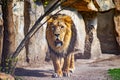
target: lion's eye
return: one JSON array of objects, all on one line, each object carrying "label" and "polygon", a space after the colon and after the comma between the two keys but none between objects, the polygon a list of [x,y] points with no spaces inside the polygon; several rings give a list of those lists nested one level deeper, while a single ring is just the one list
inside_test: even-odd
[{"label": "lion's eye", "polygon": [[64,28],[64,26],[61,26],[61,28]]}]

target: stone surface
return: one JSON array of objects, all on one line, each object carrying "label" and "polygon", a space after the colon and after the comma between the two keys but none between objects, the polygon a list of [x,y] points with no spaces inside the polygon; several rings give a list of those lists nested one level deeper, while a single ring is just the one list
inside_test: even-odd
[{"label": "stone surface", "polygon": [[[30,40],[29,39],[28,49],[28,53],[27,54],[28,58],[28,62],[31,63],[36,63],[34,62],[39,63],[41,62],[39,61],[44,61],[45,53],[46,53],[47,45],[45,37],[45,31],[46,27],[44,26],[45,27],[41,27],[35,34],[35,36],[34,34]],[[34,24],[37,19],[42,15],[44,14],[44,9],[42,5],[39,1],[37,2],[33,2],[33,0],[30,0],[30,6],[29,10],[30,16],[30,25],[28,30],[30,30]],[[41,23],[44,22],[43,20]]]},{"label": "stone surface", "polygon": [[14,77],[8,74],[2,73],[0,73],[0,80],[15,80]]},{"label": "stone surface", "polygon": [[95,59],[99,58],[102,53],[101,51],[101,47],[100,42],[97,35],[97,30],[98,26],[97,22],[98,22],[97,12],[83,12],[81,13],[85,22],[86,28],[85,27],[86,31],[87,35],[86,34],[85,48],[84,54],[85,58],[88,58]]},{"label": "stone surface", "polygon": [[[97,31],[98,23],[97,25],[98,20],[96,15],[95,17],[87,20],[88,25],[87,23],[88,26],[86,27],[91,27],[92,29],[91,30],[92,35],[93,39],[91,43],[91,49],[90,54],[91,52],[91,57],[92,59],[96,59],[99,58],[102,53],[101,51],[101,47],[100,42],[97,36]],[[93,26],[95,28],[92,28]],[[89,34],[89,36],[90,36],[90,35]]]},{"label": "stone surface", "polygon": [[113,0],[115,4],[116,10],[120,11],[120,1],[118,0]]},{"label": "stone surface", "polygon": [[[109,11],[104,13],[98,13],[98,25],[97,34],[100,41],[101,47],[103,53],[110,53],[108,54],[113,53],[118,53],[119,51],[119,46],[116,40],[116,32],[113,17],[114,19],[114,10]],[[116,27],[116,28],[120,28],[118,27],[120,26]],[[117,21],[116,23],[118,23]]]},{"label": "stone surface", "polygon": [[[27,33],[31,28],[34,24],[37,19],[44,13],[44,10],[42,4],[39,2],[33,2],[33,0],[27,1],[29,3],[27,7],[27,10],[29,10],[25,12],[30,14],[27,14],[27,17],[26,14],[24,12],[26,9],[25,10],[26,6],[26,3],[24,8],[24,2],[22,1],[18,1],[14,0],[13,9],[14,18],[14,22],[16,33],[16,49],[21,42]],[[40,61],[44,61],[44,57],[47,49],[47,46],[45,38],[45,28],[47,26],[45,26],[41,28],[40,28],[31,39],[27,41],[26,45],[19,54],[18,57],[19,61],[18,59],[18,64],[19,66],[23,66],[26,65],[26,62],[31,63],[35,63],[36,61],[36,66],[39,62],[40,64]],[[40,22],[42,23],[45,21]],[[24,21],[28,20],[27,21],[27,22]]]},{"label": "stone surface", "polygon": [[98,11],[105,11],[115,8],[115,6],[113,2],[113,0],[95,0],[98,5],[99,6]]},{"label": "stone surface", "polygon": [[73,0],[65,0],[67,1],[63,3],[63,6],[69,6],[69,7],[77,9],[79,11],[98,11],[98,10],[95,5],[94,6],[93,0],[75,0],[77,1]]},{"label": "stone surface", "polygon": [[[67,6],[77,9],[79,11],[105,11],[115,8],[115,6],[112,0],[76,0],[78,1],[72,0],[66,0],[66,2],[64,2],[63,6]],[[72,5],[71,6],[71,4],[72,4]],[[118,4],[117,5],[118,7]]]},{"label": "stone surface", "polygon": [[[16,49],[17,48],[19,44],[20,44],[24,37],[24,13],[23,15],[24,11],[24,2],[22,1],[18,1],[14,0],[14,4],[15,6],[13,8],[13,13],[14,23],[16,35],[15,38]],[[24,47],[20,53],[19,52],[18,59],[19,57],[18,63],[22,64],[21,65],[25,62],[26,58],[26,52]]]},{"label": "stone surface", "polygon": [[116,39],[120,47],[120,13],[116,11],[114,17],[115,29],[118,35],[117,34]]}]

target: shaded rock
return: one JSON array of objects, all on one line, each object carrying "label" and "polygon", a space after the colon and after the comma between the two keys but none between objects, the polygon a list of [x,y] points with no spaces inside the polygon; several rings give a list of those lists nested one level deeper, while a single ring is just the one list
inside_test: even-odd
[{"label": "shaded rock", "polygon": [[[103,13],[98,13],[98,27],[97,31],[99,40],[100,40],[101,48],[103,53],[110,53],[108,54],[113,53],[118,53],[119,51],[119,46],[116,40],[116,32],[114,22],[113,18],[114,20],[114,10],[110,10],[110,11]],[[120,26],[116,27],[116,28],[120,28],[118,27]],[[118,23],[117,21],[116,23]]]},{"label": "shaded rock", "polygon": [[98,10],[101,11],[105,11],[115,8],[115,6],[112,0],[95,0],[99,7]]},{"label": "shaded rock", "polygon": [[[27,53],[26,57],[27,55],[27,61],[30,63],[36,63],[34,62],[39,63],[42,61],[44,61],[45,54],[47,50],[47,45],[45,37],[45,33],[46,27],[44,27],[46,26],[42,27],[34,34],[36,35],[33,35],[31,39],[28,41],[28,45],[27,50],[28,48],[26,55]],[[29,14],[28,16],[25,16],[25,18],[29,18],[30,19],[29,22],[30,20],[28,27],[27,32],[31,29],[35,22],[40,16],[44,14],[44,9],[42,3],[39,1],[35,1],[35,2],[32,0],[29,1],[30,5],[28,6]],[[41,23],[44,22],[43,20]],[[27,24],[26,22],[25,24]]]},{"label": "shaded rock", "polygon": [[117,34],[116,39],[120,47],[120,13],[116,11],[114,17],[115,29],[118,35]]},{"label": "shaded rock", "polygon": [[0,73],[0,80],[15,80],[14,77],[8,74],[2,73]]},{"label": "shaded rock", "polygon": [[[23,39],[27,33],[31,28],[34,24],[37,19],[44,13],[44,9],[41,3],[41,2],[38,1],[38,2],[31,0],[30,1],[26,0],[25,2],[23,1],[18,1],[14,0],[13,15],[14,13],[14,22],[16,33],[16,47],[18,46]],[[37,63],[40,63],[40,61],[44,61],[44,57],[47,49],[47,46],[45,36],[45,27],[43,27],[39,29],[35,35],[33,35],[31,39],[27,41],[25,46],[19,54],[18,57],[19,61],[18,59],[18,64],[19,66],[23,66],[26,65],[26,62],[31,63],[35,63],[35,61],[37,66]],[[41,23],[44,22],[43,20]]]},{"label": "shaded rock", "polygon": [[120,11],[120,1],[118,0],[113,0],[115,4],[116,10]]},{"label": "shaded rock", "polygon": [[84,19],[86,27],[85,30],[86,28],[86,34],[87,32],[85,44],[85,49],[84,54],[86,59],[87,58],[96,59],[100,57],[102,53],[101,51],[101,47],[100,42],[97,36],[97,32],[98,24],[97,25],[98,20],[97,16],[97,12],[80,12],[82,15]]},{"label": "shaded rock", "polygon": [[112,0],[66,0],[63,5],[64,6],[69,6],[69,7],[77,9],[79,11],[105,11],[115,8],[115,6]]},{"label": "shaded rock", "polygon": [[94,4],[93,0],[65,0],[67,1],[63,3],[63,6],[69,6],[69,7],[77,9],[79,11],[98,11],[98,10]]},{"label": "shaded rock", "polygon": [[[24,11],[24,2],[22,1],[18,1],[14,0],[13,14],[14,21],[15,31],[16,37],[15,35],[15,40],[16,48],[17,48],[19,44],[20,44],[24,37],[24,13],[23,15]],[[25,55],[26,52],[24,47],[20,53],[19,53],[18,58],[18,60],[19,58],[18,63],[20,63],[22,66],[23,64],[26,60],[26,53]]]}]

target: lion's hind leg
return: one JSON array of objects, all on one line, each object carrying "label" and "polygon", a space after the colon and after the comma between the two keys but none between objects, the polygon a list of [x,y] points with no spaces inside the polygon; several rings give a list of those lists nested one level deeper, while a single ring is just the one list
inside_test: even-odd
[{"label": "lion's hind leg", "polygon": [[74,58],[74,54],[71,54],[70,66],[69,70],[71,70],[69,71],[73,73],[75,69],[75,64],[74,66],[75,59]]}]

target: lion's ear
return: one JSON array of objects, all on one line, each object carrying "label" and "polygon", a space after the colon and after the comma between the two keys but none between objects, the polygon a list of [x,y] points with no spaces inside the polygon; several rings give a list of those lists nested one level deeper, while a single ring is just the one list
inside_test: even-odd
[{"label": "lion's ear", "polygon": [[63,19],[64,17],[64,21],[71,24],[72,22],[72,20],[70,16],[64,16]]},{"label": "lion's ear", "polygon": [[47,16],[46,15],[46,20],[49,20],[46,22],[52,22],[52,18],[51,17],[50,19],[51,15]]},{"label": "lion's ear", "polygon": [[49,19],[50,17],[51,16],[46,16],[46,19]]}]

